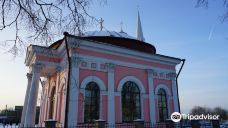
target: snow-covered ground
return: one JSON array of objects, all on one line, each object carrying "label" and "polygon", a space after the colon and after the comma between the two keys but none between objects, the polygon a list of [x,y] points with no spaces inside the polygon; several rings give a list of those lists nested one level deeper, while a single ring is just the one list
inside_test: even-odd
[{"label": "snow-covered ground", "polygon": [[2,124],[0,124],[0,128],[18,128],[18,125],[15,124],[11,125],[5,125],[5,126]]}]

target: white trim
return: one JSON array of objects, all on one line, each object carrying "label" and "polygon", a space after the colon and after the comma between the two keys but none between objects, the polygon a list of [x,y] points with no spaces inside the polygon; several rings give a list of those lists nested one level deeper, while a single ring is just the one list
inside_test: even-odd
[{"label": "white trim", "polygon": [[[131,81],[136,83],[140,90],[140,94],[141,110],[141,118],[143,121],[144,117],[144,107],[143,103],[144,105],[144,100],[143,96],[145,93],[146,92],[142,82],[140,81],[142,80],[140,80],[134,76],[127,76],[123,78],[122,78],[119,83],[118,86],[117,90],[118,92],[121,92],[122,91],[123,85],[126,83],[124,82]],[[122,97],[121,93],[120,94],[120,114],[121,112],[120,116],[120,120],[123,121],[122,118]]]},{"label": "white trim", "polygon": [[171,96],[171,92],[169,88],[166,86],[168,85],[160,84],[156,86],[155,91],[155,95],[157,95],[159,89],[161,89],[161,88],[165,90],[167,94],[167,95]]},{"label": "white trim", "polygon": [[[102,81],[99,77],[95,76],[86,76],[88,77],[84,78],[80,85],[80,91],[83,95],[85,100],[85,89],[87,85],[89,82],[93,82],[97,83],[98,86],[100,90],[100,97],[99,112],[99,117],[101,120],[102,116],[102,96],[107,95],[107,94],[103,92],[106,91],[106,88],[104,83],[103,80]],[[85,113],[84,108],[85,106],[83,101],[83,112],[82,114],[83,122],[85,122],[84,117],[84,111]]]},{"label": "white trim", "polygon": [[140,93],[144,93],[145,95],[146,92],[142,82],[140,81],[142,80],[140,80],[134,76],[127,76],[123,78],[122,78],[119,83],[118,86],[117,91],[120,92],[122,91],[122,88],[125,82],[126,83],[128,81],[130,81],[135,82],[138,86],[140,90]]},{"label": "white trim", "polygon": [[[89,82],[93,82],[97,83],[101,91],[105,91],[106,89],[105,85],[103,81],[103,79],[102,81],[99,77],[95,76],[87,76],[86,79],[85,77],[81,83],[80,89],[84,89],[83,90],[87,87],[86,86]],[[82,93],[85,94],[85,92]]]}]

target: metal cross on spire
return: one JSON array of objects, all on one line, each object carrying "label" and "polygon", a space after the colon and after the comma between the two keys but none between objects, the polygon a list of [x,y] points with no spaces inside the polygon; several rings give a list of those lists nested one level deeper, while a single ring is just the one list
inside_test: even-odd
[{"label": "metal cross on spire", "polygon": [[100,31],[104,30],[103,29],[103,24],[104,20],[101,18],[99,22],[100,24]]}]

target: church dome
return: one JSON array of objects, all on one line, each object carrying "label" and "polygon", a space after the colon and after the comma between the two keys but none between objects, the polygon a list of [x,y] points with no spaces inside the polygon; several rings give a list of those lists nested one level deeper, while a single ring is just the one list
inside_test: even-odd
[{"label": "church dome", "polygon": [[[151,54],[156,54],[156,48],[151,44],[144,42],[146,41],[138,40],[138,39],[128,35],[128,34],[122,31],[121,32],[109,31],[89,31],[84,33],[80,36],[70,35],[70,34],[66,32],[64,35],[74,37],[80,39],[93,41],[98,42],[102,42],[108,44],[117,46],[122,47],[129,49],[135,50]],[[63,39],[58,41],[57,41],[48,47],[54,48],[58,48],[60,45]]]},{"label": "church dome", "polygon": [[122,31],[121,32],[111,31],[87,31],[89,32],[85,32],[83,35],[83,37],[115,37],[124,38],[133,39],[137,39],[133,37]]}]

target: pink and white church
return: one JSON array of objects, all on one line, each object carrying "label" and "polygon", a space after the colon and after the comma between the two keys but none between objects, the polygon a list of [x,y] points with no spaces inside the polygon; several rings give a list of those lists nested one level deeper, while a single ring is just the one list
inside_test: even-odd
[{"label": "pink and white church", "polygon": [[44,81],[40,87],[42,91],[40,103],[40,108],[39,125],[44,126],[45,121],[51,119],[57,121],[57,126],[75,126],[81,123],[90,123],[98,119],[103,120],[110,124],[129,122],[139,119],[151,123],[163,122],[167,119],[170,119],[170,115],[174,112],[179,112],[178,90],[177,89],[176,79],[177,75],[176,66],[181,63],[182,59],[163,55],[156,53],[156,48],[151,44],[145,42],[139,17],[138,15],[137,32],[137,36],[133,37],[122,31],[118,32],[112,31],[93,31],[87,32],[80,36],[71,35],[65,32],[63,39],[57,41],[48,47],[34,45],[30,45],[27,49],[25,63],[29,70],[27,74],[28,82],[21,121],[21,126],[35,126],[35,117],[40,78]]}]

